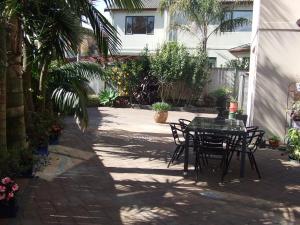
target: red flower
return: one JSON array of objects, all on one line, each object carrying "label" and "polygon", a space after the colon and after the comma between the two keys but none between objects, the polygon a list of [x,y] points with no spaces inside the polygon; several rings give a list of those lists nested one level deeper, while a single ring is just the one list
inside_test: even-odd
[{"label": "red flower", "polygon": [[1,185],[0,186],[0,194],[2,191],[2,193],[6,191],[6,187]]},{"label": "red flower", "polygon": [[9,192],[6,199],[8,200],[6,201],[8,201],[14,197],[14,193],[13,192]]},{"label": "red flower", "polygon": [[12,187],[12,190],[15,192],[19,190],[19,188],[18,184],[14,184]]},{"label": "red flower", "polygon": [[12,182],[11,178],[7,177],[6,177],[2,179],[2,184],[6,185],[7,184],[11,183]]},{"label": "red flower", "polygon": [[0,201],[5,199],[5,197],[6,197],[4,193],[2,194],[0,194]]}]

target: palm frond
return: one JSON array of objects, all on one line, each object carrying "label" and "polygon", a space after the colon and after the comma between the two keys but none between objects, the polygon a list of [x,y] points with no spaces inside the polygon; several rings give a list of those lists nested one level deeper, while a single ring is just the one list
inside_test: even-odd
[{"label": "palm frond", "polygon": [[75,117],[79,122],[80,127],[84,129],[88,126],[88,122],[87,103],[88,99],[87,94],[87,89],[88,83],[90,79],[100,78],[104,76],[103,71],[99,64],[87,62],[75,62],[73,63],[69,63],[57,68],[54,68],[50,70],[48,78],[48,89],[50,92],[52,97],[51,97],[57,107],[63,112],[70,112],[74,113]]},{"label": "palm frond", "polygon": [[64,79],[84,79],[86,80],[100,78],[98,79],[103,78],[104,74],[104,72],[100,65],[96,63],[88,62],[80,61],[82,62],[74,62],[66,64],[58,68],[54,68],[50,71],[49,76],[53,78],[54,77]]},{"label": "palm frond", "polygon": [[143,6],[143,2],[140,0],[104,0],[107,6],[110,7],[116,6],[117,7],[123,9],[132,10],[141,9]]}]

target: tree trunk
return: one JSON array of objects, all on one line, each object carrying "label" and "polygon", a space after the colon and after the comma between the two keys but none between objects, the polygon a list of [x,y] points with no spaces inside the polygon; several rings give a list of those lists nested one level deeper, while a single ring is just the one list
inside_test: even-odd
[{"label": "tree trunk", "polygon": [[8,58],[7,77],[7,147],[10,148],[24,149],[26,146],[26,134],[25,130],[24,109],[23,80],[22,82],[22,35],[20,21],[16,17],[12,17],[8,22],[9,28],[7,36],[7,54]]},{"label": "tree trunk", "polygon": [[39,81],[39,92],[41,97],[40,108],[41,112],[45,112],[46,98],[46,88],[45,84],[46,80],[46,77],[48,73],[50,61],[50,55],[48,59],[43,60],[43,64],[41,69]]},{"label": "tree trunk", "polygon": [[5,20],[0,18],[0,150],[6,150],[7,147],[6,142],[6,91],[6,69],[7,65],[6,46],[6,22]]},{"label": "tree trunk", "polygon": [[31,48],[28,43],[27,44],[25,40],[24,42],[23,51],[23,78],[24,98],[24,109],[26,128],[30,122],[30,115],[34,110],[34,106],[32,94],[32,70],[33,64],[31,55]]}]

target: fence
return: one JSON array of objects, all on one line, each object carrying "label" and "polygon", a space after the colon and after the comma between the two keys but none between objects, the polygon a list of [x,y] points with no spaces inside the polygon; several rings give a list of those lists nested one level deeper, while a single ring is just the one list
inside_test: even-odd
[{"label": "fence", "polygon": [[214,68],[212,71],[209,81],[209,82],[206,88],[206,92],[212,92],[220,88],[224,87],[233,90],[233,95],[238,97],[239,107],[244,110],[245,113],[247,105],[248,85],[248,75],[247,71],[228,68]]}]

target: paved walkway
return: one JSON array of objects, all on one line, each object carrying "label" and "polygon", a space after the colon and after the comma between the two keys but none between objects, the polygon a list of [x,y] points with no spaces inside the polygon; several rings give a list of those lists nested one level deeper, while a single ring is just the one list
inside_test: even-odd
[{"label": "paved walkway", "polygon": [[[39,178],[30,180],[25,191],[22,195],[20,212],[17,219],[11,220],[0,220],[0,224],[21,225],[44,225],[48,224],[69,225],[137,225],[156,224],[167,225],[182,225],[203,224],[207,225],[238,224],[300,224],[300,166],[286,161],[287,155],[282,156],[279,151],[267,150],[260,150],[257,155],[257,160],[262,172],[263,180],[257,180],[256,174],[247,163],[246,178],[239,180],[239,162],[235,159],[224,184],[219,183],[220,179],[220,172],[217,167],[204,170],[200,181],[196,183],[192,171],[190,177],[183,179],[182,174],[183,164],[178,164],[166,169],[167,161],[174,148],[168,126],[153,123],[153,112],[145,110],[101,108],[100,111],[96,109],[90,109],[90,126],[85,133],[80,132],[71,118],[66,120],[66,128],[62,137],[61,146],[51,147],[51,164],[43,171],[39,173]],[[193,118],[196,114],[181,112],[170,112],[169,121],[175,121],[179,118]]]}]

